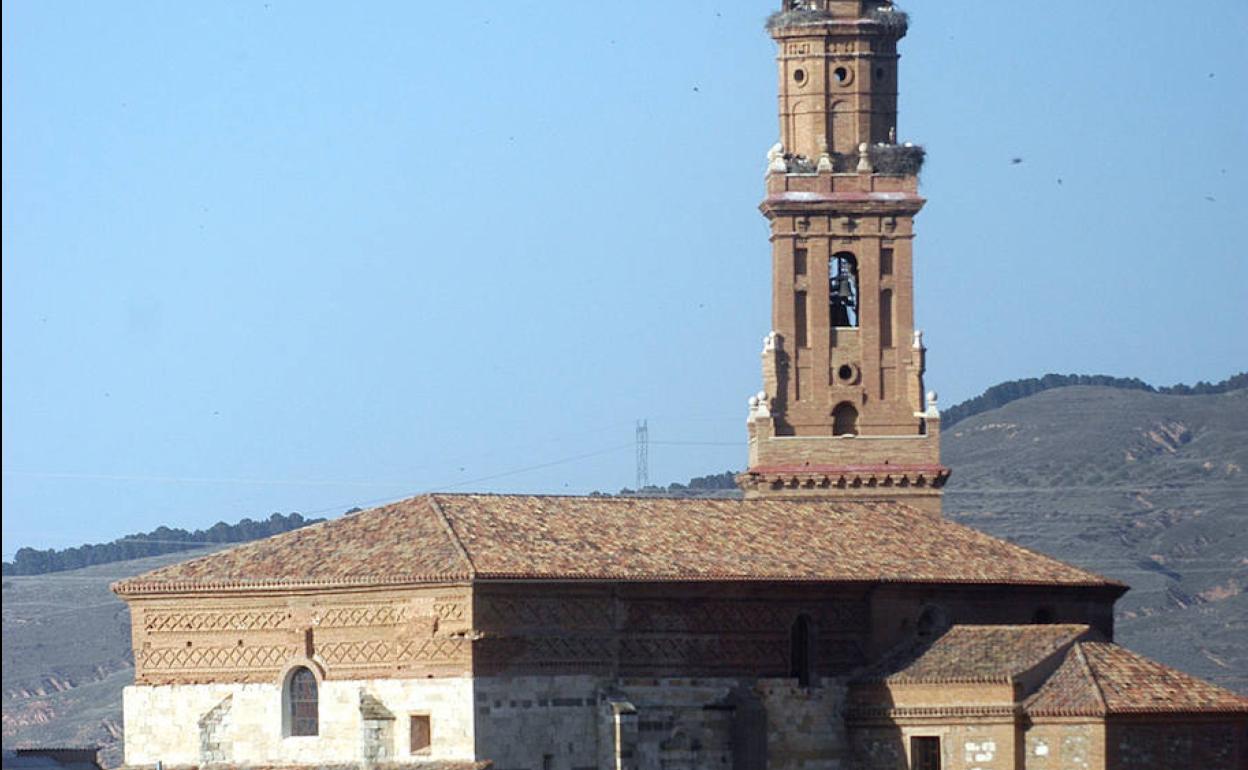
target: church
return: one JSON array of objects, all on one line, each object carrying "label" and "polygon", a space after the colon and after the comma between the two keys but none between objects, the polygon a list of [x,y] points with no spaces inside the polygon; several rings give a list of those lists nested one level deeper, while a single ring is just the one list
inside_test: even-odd
[{"label": "church", "polygon": [[779,143],[768,152],[762,210],[771,227],[772,324],[761,349],[762,389],[748,400],[749,454],[739,500],[433,494],[416,497],[157,570],[113,585],[131,611],[136,682],[124,694],[126,764],[152,767],[423,767],[516,770],[1239,770],[1248,767],[1248,699],[1137,655],[1114,643],[1114,604],[1128,586],[945,520],[940,495],[950,472],[940,461],[940,412],[923,385],[926,351],[914,319],[915,219],[925,203],[917,187],[924,149],[897,141],[898,43],[908,30],[908,18],[888,0],[787,0],[767,23],[778,48]]}]

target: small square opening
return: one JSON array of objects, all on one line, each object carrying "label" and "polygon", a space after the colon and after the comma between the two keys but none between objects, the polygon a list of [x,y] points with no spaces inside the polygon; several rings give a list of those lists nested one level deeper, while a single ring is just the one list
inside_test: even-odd
[{"label": "small square opening", "polygon": [[941,770],[941,753],[940,738],[933,736],[913,736],[911,740],[911,770]]},{"label": "small square opening", "polygon": [[411,714],[410,719],[410,753],[415,754],[429,751],[431,744],[431,719],[429,714]]}]

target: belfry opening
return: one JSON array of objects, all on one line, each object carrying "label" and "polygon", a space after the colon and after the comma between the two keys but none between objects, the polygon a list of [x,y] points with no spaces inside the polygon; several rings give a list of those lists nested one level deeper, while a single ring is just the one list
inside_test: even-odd
[{"label": "belfry opening", "polygon": [[832,327],[858,327],[858,270],[856,257],[847,252],[840,252],[833,256],[829,264],[829,312]]}]

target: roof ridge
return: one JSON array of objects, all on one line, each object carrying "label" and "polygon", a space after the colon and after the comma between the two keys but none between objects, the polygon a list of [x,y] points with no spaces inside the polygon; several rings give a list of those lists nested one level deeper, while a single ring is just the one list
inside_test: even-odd
[{"label": "roof ridge", "polygon": [[1087,642],[1079,641],[1073,645],[1077,659],[1092,685],[1092,689],[1093,693],[1105,714],[1109,714],[1109,707],[1105,696],[1095,672],[1088,660],[1084,652],[1083,647]]},{"label": "roof ridge", "polygon": [[427,498],[433,511],[446,532],[454,548],[467,565],[469,579],[475,579],[477,575],[477,570],[469,553],[456,531],[449,518],[442,509],[435,494],[428,494]]}]

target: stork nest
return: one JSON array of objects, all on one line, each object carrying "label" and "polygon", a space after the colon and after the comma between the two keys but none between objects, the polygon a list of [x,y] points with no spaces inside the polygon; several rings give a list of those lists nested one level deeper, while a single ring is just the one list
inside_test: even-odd
[{"label": "stork nest", "polygon": [[924,147],[917,145],[876,144],[870,147],[870,158],[874,172],[878,174],[889,175],[903,175],[914,176],[919,174],[925,161],[926,151]]},{"label": "stork nest", "polygon": [[883,27],[888,34],[897,37],[903,37],[909,29],[909,15],[903,11],[894,8],[890,10],[878,9],[871,11],[867,18],[871,21]]},{"label": "stork nest", "polygon": [[784,11],[778,11],[773,13],[767,18],[766,27],[769,31],[782,28],[822,22],[834,19],[834,15],[828,11],[802,8]]},{"label": "stork nest", "polygon": [[[832,12],[824,10],[801,8],[774,12],[766,19],[766,26],[768,30],[832,21],[836,18]],[[896,37],[901,37],[906,34],[909,24],[909,15],[902,10],[894,9],[875,9],[866,16],[868,20],[884,28],[885,32]]]}]

